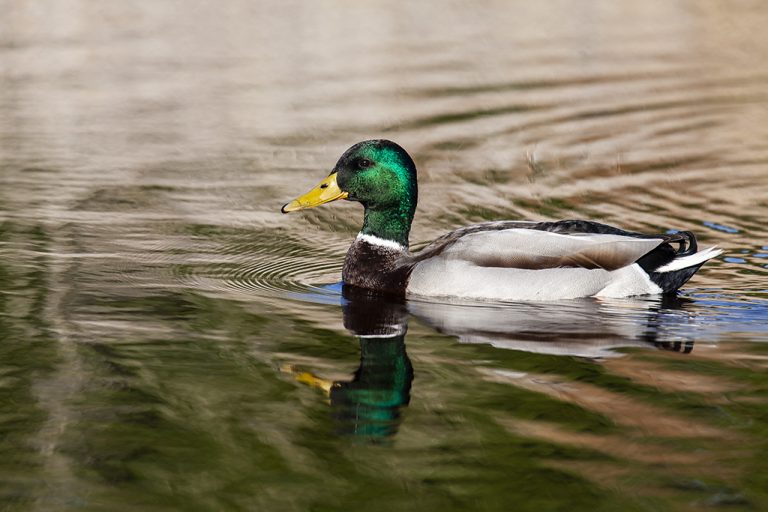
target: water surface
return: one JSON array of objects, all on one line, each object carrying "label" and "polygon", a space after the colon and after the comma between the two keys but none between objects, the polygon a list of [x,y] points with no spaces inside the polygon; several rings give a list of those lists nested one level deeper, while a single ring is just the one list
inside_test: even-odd
[{"label": "water surface", "polygon": [[[768,9],[760,2],[673,1],[631,2],[454,2],[256,2],[57,2],[0,1],[0,324],[0,507],[4,510],[468,510],[768,510],[768,229]],[[342,258],[362,219],[359,204],[337,204],[284,217],[278,207],[322,178],[347,146],[372,136],[391,138],[410,150],[419,169],[421,199],[411,241],[417,247],[450,229],[483,220],[587,218],[641,231],[694,230],[703,245],[724,248],[675,298],[647,297],[532,304],[395,303],[343,290],[339,283]]]}]

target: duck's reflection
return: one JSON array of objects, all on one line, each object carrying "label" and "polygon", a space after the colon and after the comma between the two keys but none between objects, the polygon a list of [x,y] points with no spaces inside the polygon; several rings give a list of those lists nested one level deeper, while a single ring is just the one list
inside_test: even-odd
[{"label": "duck's reflection", "polygon": [[343,294],[345,301],[343,305],[344,326],[359,339],[361,351],[360,365],[352,381],[335,381],[330,389],[331,404],[340,429],[344,433],[373,438],[382,438],[394,435],[399,425],[401,408],[409,403],[413,370],[405,348],[405,335],[407,331],[407,310],[402,302],[393,301],[366,291],[345,287]]},{"label": "duck's reflection", "polygon": [[342,290],[342,306],[344,325],[360,342],[360,364],[352,380],[330,381],[291,366],[283,367],[299,381],[323,389],[329,397],[339,433],[375,441],[390,438],[396,434],[400,425],[402,408],[409,403],[413,369],[406,352],[405,339],[410,315],[440,332],[457,338],[460,343],[491,345],[498,348],[552,355],[600,358],[621,356],[620,348],[637,347],[652,347],[686,353],[692,352],[694,341],[685,335],[691,319],[683,310],[688,300],[675,297],[650,297],[604,301],[590,299],[552,303],[525,303],[498,305],[457,304],[411,301],[407,303],[364,290],[345,286]]},{"label": "duck's reflection", "polygon": [[413,368],[406,352],[405,337],[407,330],[408,311],[403,301],[399,301],[364,290],[344,286],[342,308],[345,327],[359,339],[361,353],[359,366],[351,381],[328,381],[309,372],[298,371],[290,365],[282,369],[293,374],[298,381],[323,389],[329,397],[339,433],[364,438],[375,441],[390,438],[397,432],[401,419],[401,409],[409,403],[411,385],[413,378]]}]

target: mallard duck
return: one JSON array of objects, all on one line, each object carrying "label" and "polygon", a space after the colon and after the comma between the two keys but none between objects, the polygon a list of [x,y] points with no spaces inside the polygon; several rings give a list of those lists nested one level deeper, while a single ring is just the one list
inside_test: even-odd
[{"label": "mallard duck", "polygon": [[550,222],[496,221],[467,226],[448,233],[416,253],[409,252],[409,234],[417,203],[417,172],[413,160],[402,147],[388,140],[369,140],[355,144],[344,152],[329,175],[308,193],[284,205],[281,212],[287,213],[342,199],[360,202],[364,208],[363,226],[346,255],[342,275],[344,284],[401,296],[420,296],[509,301],[524,300],[553,300],[595,296],[618,297],[675,292],[708,260],[722,253],[716,247],[697,252],[696,238],[691,232],[651,235],[628,231],[592,221],[568,220]]}]

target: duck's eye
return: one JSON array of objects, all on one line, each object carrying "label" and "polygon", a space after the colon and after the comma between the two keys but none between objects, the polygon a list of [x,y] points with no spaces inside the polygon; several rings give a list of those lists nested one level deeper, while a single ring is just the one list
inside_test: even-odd
[{"label": "duck's eye", "polygon": [[370,160],[366,159],[361,159],[358,163],[358,167],[362,169],[372,166],[372,162]]}]

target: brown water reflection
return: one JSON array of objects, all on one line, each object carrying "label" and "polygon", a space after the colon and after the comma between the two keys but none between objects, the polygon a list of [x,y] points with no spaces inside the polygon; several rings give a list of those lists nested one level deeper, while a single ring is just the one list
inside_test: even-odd
[{"label": "brown water reflection", "polygon": [[[0,508],[11,510],[334,510],[363,506],[371,510],[697,510],[706,505],[757,511],[768,507],[766,387],[768,219],[768,7],[753,1],[549,2],[311,2],[69,2],[0,0],[0,390]],[[673,304],[653,298],[544,304],[406,304],[408,333],[382,354],[346,322],[338,270],[362,213],[351,203],[286,219],[278,208],[329,168],[343,150],[359,139],[392,138],[408,149],[419,165],[421,198],[412,239],[416,246],[458,226],[489,219],[589,218],[635,230],[693,229],[705,245],[720,245],[726,254],[705,266]],[[337,381],[350,393],[337,401],[303,382],[323,387]]]}]

